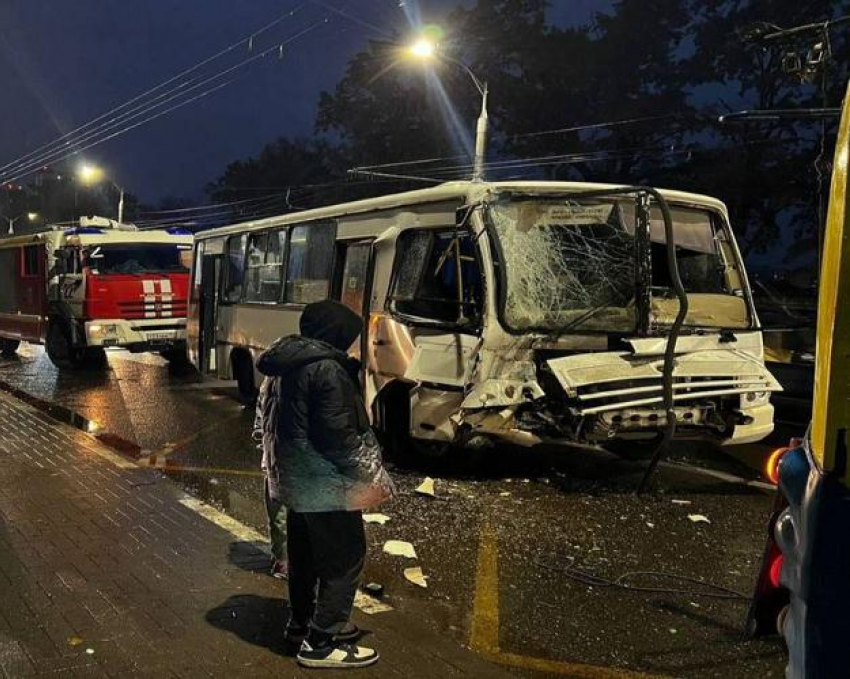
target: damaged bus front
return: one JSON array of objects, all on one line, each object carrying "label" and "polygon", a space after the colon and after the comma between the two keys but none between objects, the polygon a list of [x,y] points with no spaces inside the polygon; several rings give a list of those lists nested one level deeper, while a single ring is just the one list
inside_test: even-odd
[{"label": "damaged bus front", "polygon": [[[459,341],[454,359],[462,367],[462,392],[437,388],[440,382],[421,374],[411,404],[411,435],[421,439],[465,441],[481,436],[528,445],[549,442],[601,445],[655,440],[668,425],[662,386],[667,341],[679,308],[670,271],[664,225],[658,192],[584,187],[565,192],[563,183],[557,193],[554,185],[489,189],[460,210],[454,241],[429,273],[448,281],[457,291],[456,331],[464,335],[477,326],[477,340]],[[726,445],[761,440],[774,429],[770,393],[782,389],[764,366],[762,339],[743,264],[722,203],[703,196],[664,191],[675,238],[675,257],[689,308],[678,337],[672,371],[672,405],[679,437],[709,438]],[[474,265],[482,267],[480,285],[475,282]]]}]

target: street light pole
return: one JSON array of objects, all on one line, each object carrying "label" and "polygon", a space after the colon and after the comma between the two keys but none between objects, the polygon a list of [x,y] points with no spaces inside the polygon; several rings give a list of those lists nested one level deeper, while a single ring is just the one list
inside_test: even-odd
[{"label": "street light pole", "polygon": [[119,194],[119,199],[117,216],[117,220],[119,224],[123,224],[124,202],[124,190],[114,182],[112,182],[114,187],[118,190]]},{"label": "street light pole", "polygon": [[26,212],[28,213],[23,213],[13,218],[8,217],[4,215],[0,215],[8,222],[8,228],[7,235],[14,235],[14,225],[17,221],[26,216],[29,221],[34,221],[38,218],[38,214],[33,212]]},{"label": "street light pole", "polygon": [[473,176],[473,181],[483,181],[484,177],[484,169],[486,157],[486,148],[489,125],[489,119],[487,107],[488,89],[485,82],[482,94],[482,108],[477,123],[475,154]]},{"label": "street light pole", "polygon": [[437,45],[425,38],[421,38],[409,48],[409,52],[414,56],[422,60],[434,59],[451,64],[463,70],[469,76],[482,98],[482,105],[476,128],[476,140],[472,180],[478,182],[483,181],[485,173],[486,153],[486,148],[489,129],[488,100],[489,89],[487,83],[479,79],[467,64],[450,56],[438,52]]}]

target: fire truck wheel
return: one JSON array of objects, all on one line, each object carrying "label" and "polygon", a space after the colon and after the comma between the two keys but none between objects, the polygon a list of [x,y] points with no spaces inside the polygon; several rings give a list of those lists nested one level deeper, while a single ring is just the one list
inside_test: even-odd
[{"label": "fire truck wheel", "polygon": [[107,363],[106,351],[100,347],[90,347],[84,350],[82,362],[86,367],[93,368],[103,368]]},{"label": "fire truck wheel", "polygon": [[85,362],[86,352],[85,348],[76,348],[72,346],[69,329],[62,321],[50,320],[48,327],[46,341],[46,351],[52,363],[61,369],[66,369],[79,367]]},{"label": "fire truck wheel", "polygon": [[21,341],[10,339],[0,339],[0,355],[6,358],[10,358],[14,357]]},{"label": "fire truck wheel", "polygon": [[160,356],[169,362],[169,363],[179,367],[185,366],[189,364],[189,358],[185,347],[175,347],[173,348],[167,349],[160,352]]}]

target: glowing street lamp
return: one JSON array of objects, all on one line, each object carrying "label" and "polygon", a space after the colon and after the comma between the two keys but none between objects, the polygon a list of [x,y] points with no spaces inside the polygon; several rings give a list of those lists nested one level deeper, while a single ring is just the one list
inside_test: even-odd
[{"label": "glowing street lamp", "polygon": [[21,219],[25,217],[31,222],[33,222],[37,220],[39,216],[36,212],[28,212],[27,213],[23,213],[13,218],[6,217],[5,215],[0,215],[0,216],[7,221],[8,225],[8,235],[14,235],[14,224]]},{"label": "glowing street lamp", "polygon": [[482,181],[484,177],[484,166],[485,162],[487,137],[489,125],[488,108],[488,84],[479,79],[468,65],[439,51],[439,46],[435,41],[427,36],[421,36],[406,49],[409,56],[425,63],[435,60],[451,64],[463,70],[469,76],[482,98],[482,107],[477,123],[475,154],[472,181]]},{"label": "glowing street lamp", "polygon": [[436,44],[427,38],[424,37],[419,39],[410,46],[409,49],[410,54],[415,57],[421,59],[429,59],[435,56],[436,50]]},{"label": "glowing street lamp", "polygon": [[[77,178],[84,184],[89,186],[101,182],[105,175],[102,169],[94,165],[84,163],[77,168]],[[117,214],[117,221],[123,224],[124,200],[124,189],[110,179],[109,182],[119,193],[119,200]]]}]

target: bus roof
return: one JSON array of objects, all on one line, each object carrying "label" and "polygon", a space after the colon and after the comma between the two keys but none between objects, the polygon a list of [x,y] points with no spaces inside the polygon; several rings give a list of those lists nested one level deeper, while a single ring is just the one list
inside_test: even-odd
[{"label": "bus roof", "polygon": [[[199,240],[266,228],[366,213],[374,211],[398,209],[409,205],[452,201],[475,202],[494,192],[507,191],[534,193],[578,192],[622,188],[622,184],[589,183],[585,182],[524,181],[514,182],[482,182],[461,181],[441,184],[437,186],[344,203],[255,220],[240,222],[200,232],[195,236]],[[727,216],[726,206],[718,199],[704,195],[665,189],[658,189],[667,200],[695,205],[718,211]]]}]

